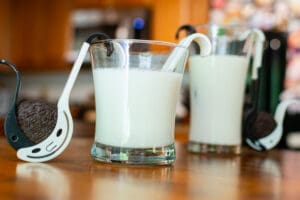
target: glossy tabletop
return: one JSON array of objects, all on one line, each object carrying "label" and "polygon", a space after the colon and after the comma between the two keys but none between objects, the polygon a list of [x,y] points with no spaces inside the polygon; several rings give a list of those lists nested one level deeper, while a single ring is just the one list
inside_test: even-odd
[{"label": "glossy tabletop", "polygon": [[170,166],[158,166],[154,167],[140,166],[132,166],[100,163],[92,160],[90,156],[90,150],[93,140],[89,138],[74,138],[66,150],[58,158],[46,163],[26,163],[18,160],[15,152],[2,137],[0,141],[0,199],[7,199],[123,199],[206,199],[210,200],[217,199],[244,199],[300,199],[300,152],[292,151],[277,150],[261,153],[244,148],[241,156],[202,155],[187,153],[185,142],[176,142],[177,158],[174,164]]}]

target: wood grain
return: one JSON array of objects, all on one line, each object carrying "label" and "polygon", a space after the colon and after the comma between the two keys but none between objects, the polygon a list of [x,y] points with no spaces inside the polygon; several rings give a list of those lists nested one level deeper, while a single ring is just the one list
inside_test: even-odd
[{"label": "wood grain", "polygon": [[209,1],[205,0],[153,0],[152,3],[152,39],[156,40],[160,40],[174,42],[179,42],[175,38],[175,34],[180,25],[186,24],[190,24],[195,25],[207,23],[208,19],[209,11]]},{"label": "wood grain", "polygon": [[0,45],[1,43],[0,52],[0,58],[3,58],[10,59],[10,38],[11,32],[9,26],[10,28],[11,18],[11,11],[10,13],[11,8],[11,4],[10,0],[1,0],[0,9]]},{"label": "wood grain", "polygon": [[209,199],[241,199],[245,200],[260,199],[298,199],[300,195],[299,185],[300,175],[300,156],[299,152],[276,150],[260,153],[244,148],[241,156],[203,155],[192,154],[187,152],[186,143],[182,142],[176,142],[177,158],[173,166],[157,167],[152,167],[104,164],[93,161],[90,156],[90,150],[93,140],[89,138],[74,138],[67,149],[58,158],[46,163],[25,163],[17,160],[15,152],[2,137],[0,143],[0,191],[1,199],[128,199]]},{"label": "wood grain", "polygon": [[11,62],[15,63],[22,72],[24,69],[31,70],[38,70],[45,71],[61,69],[66,69],[66,54],[71,44],[71,26],[70,15],[72,7],[71,0],[63,0],[65,1],[55,0],[48,1],[42,0],[29,0],[25,1],[21,0],[12,0],[13,5],[13,9],[9,10],[14,13],[12,16],[10,25],[11,35],[10,41],[11,47]]}]

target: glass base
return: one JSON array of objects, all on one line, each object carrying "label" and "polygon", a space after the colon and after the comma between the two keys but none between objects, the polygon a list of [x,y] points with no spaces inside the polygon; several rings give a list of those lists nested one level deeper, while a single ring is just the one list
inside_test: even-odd
[{"label": "glass base", "polygon": [[229,145],[211,144],[204,143],[192,142],[190,141],[188,145],[188,149],[190,152],[197,153],[208,153],[233,154],[240,154],[241,152],[241,146],[239,145]]},{"label": "glass base", "polygon": [[128,148],[111,146],[95,142],[91,149],[91,155],[93,159],[101,162],[110,163],[130,164],[135,165],[168,165],[173,163],[176,157],[175,152],[175,145],[173,144],[166,146],[162,147],[144,148]]}]

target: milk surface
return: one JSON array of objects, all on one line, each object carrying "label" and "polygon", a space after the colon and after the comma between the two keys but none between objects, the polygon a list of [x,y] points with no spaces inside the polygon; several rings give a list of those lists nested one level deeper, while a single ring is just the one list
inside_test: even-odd
[{"label": "milk surface", "polygon": [[241,56],[219,55],[221,56],[211,56],[207,57],[193,56],[190,57],[191,97],[191,124],[189,137],[190,141],[212,144],[223,145],[237,145],[241,144],[241,133],[242,113],[246,76],[248,68],[248,62],[246,58]]},{"label": "milk surface", "polygon": [[99,68],[93,70],[95,88],[96,110],[96,126],[95,141],[102,144],[113,146],[133,148],[139,148],[160,147],[172,144],[174,140],[175,112],[182,78],[182,74],[171,72],[165,72],[136,69],[128,69],[128,70],[116,68]]}]

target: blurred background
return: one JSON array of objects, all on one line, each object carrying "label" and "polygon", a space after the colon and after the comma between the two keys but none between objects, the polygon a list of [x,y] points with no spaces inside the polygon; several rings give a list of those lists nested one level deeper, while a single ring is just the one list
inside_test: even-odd
[{"label": "blurred background", "polygon": [[[300,94],[300,0],[295,0],[0,0],[0,57],[9,60],[16,65],[21,72],[22,78],[22,87],[20,93],[21,98],[37,98],[56,103],[58,99],[82,43],[89,34],[96,31],[102,31],[114,38],[130,38],[162,40],[172,42],[178,42],[175,38],[175,33],[178,27],[183,24],[191,24],[195,25],[204,23],[245,24],[251,27],[261,28],[265,33],[267,40],[264,56],[264,64],[261,79],[262,83],[259,100],[260,109],[273,113],[279,101],[283,99],[299,98]],[[71,94],[70,103],[73,116],[80,123],[93,123],[95,119],[93,83],[89,60],[88,56]],[[299,107],[289,108],[289,113],[286,121],[285,135],[280,145],[284,148],[300,149]],[[0,118],[2,121],[10,104],[15,85],[14,74],[3,67],[0,70]],[[177,110],[177,124],[188,128],[189,116],[188,86],[189,82],[188,72],[184,78],[181,100]]]}]

